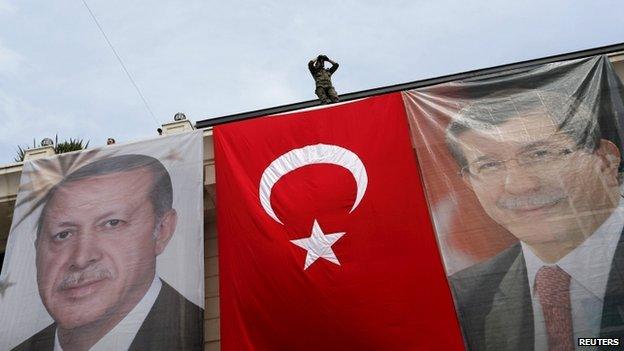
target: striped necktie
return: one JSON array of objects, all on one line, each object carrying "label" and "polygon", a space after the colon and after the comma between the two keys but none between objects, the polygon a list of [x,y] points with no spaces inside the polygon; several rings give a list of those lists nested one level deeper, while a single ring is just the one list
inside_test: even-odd
[{"label": "striped necktie", "polygon": [[570,294],[570,276],[558,266],[542,266],[538,271],[535,278],[535,287],[543,312],[548,339],[548,346],[549,351],[567,351],[574,350],[573,331],[571,307]]}]

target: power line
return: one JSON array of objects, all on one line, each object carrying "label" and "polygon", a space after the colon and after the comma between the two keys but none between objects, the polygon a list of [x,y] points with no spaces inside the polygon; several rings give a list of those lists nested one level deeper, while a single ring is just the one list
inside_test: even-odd
[{"label": "power line", "polygon": [[81,0],[87,9],[91,17],[105,39],[108,45],[114,54],[122,68],[133,85],[144,104],[147,110],[158,126],[160,124],[155,116],[146,99],[139,88],[132,76],[126,67],[124,63],[114,47],[94,14],[85,0]]}]

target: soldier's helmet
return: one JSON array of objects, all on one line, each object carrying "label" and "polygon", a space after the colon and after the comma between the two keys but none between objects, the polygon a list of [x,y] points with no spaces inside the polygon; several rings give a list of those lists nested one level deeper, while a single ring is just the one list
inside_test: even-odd
[{"label": "soldier's helmet", "polygon": [[324,68],[324,60],[317,58],[314,63],[315,68]]}]

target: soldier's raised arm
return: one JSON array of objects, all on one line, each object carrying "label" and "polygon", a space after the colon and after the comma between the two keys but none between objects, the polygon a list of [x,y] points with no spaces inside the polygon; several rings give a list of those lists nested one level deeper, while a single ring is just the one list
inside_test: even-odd
[{"label": "soldier's raised arm", "polygon": [[338,63],[330,59],[325,56],[326,60],[327,61],[333,65],[329,68],[329,72],[332,74],[338,69],[339,65]]},{"label": "soldier's raised arm", "polygon": [[312,74],[314,74],[314,67],[316,59],[313,59],[309,61],[308,66],[309,69]]}]

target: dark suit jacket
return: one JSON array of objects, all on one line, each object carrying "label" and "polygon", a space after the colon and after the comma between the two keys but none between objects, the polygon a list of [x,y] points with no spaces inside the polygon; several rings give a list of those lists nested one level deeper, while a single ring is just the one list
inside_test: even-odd
[{"label": "dark suit jacket", "polygon": [[[203,310],[186,299],[170,286],[163,281],[161,290],[154,304],[133,340],[129,350],[203,350]],[[56,324],[52,324],[13,349],[14,351],[39,350],[52,351],[54,347]]]},{"label": "dark suit jacket", "polygon": [[[470,350],[534,350],[534,330],[532,305],[525,263],[519,242],[488,261],[470,267],[449,277],[455,300],[458,313],[466,341]],[[624,235],[621,235],[611,266],[604,299],[600,337],[620,338],[624,337]]]}]

